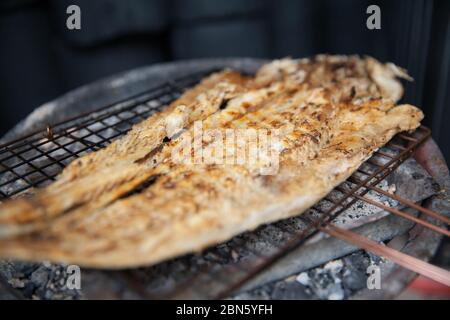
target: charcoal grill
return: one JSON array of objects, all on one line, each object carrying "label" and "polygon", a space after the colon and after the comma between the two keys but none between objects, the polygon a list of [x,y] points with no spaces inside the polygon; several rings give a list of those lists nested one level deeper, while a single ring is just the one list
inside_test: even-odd
[{"label": "charcoal grill", "polygon": [[[439,151],[430,138],[430,130],[422,126],[413,133],[398,135],[364,164],[346,181],[310,210],[300,216],[268,225],[236,237],[226,243],[197,254],[190,254],[152,267],[117,271],[82,270],[85,283],[82,294],[87,298],[227,298],[243,291],[252,289],[265,282],[278,280],[270,275],[282,261],[318,237],[318,233],[325,234],[387,258],[409,271],[397,267],[390,271],[391,278],[396,276],[402,281],[394,287],[395,280],[383,292],[383,297],[395,295],[418,273],[450,286],[450,272],[425,262],[433,255],[442,236],[449,236],[448,200],[444,191],[436,192],[427,199],[408,199],[382,187],[380,183],[387,180],[413,154],[437,181],[441,188],[448,188],[448,173],[446,166],[426,153],[432,150],[432,156],[439,156]],[[154,66],[125,73],[81,88],[39,108],[4,137],[0,146],[0,200],[4,200],[46,185],[71,161],[89,152],[96,151],[127,132],[134,125],[162,108],[211,72],[230,67],[249,74],[253,73],[264,61],[249,59],[228,59],[224,60],[200,60]],[[336,225],[334,221],[352,207],[361,202],[414,223],[412,230],[415,239],[399,250],[384,246],[376,241]],[[376,194],[395,202],[394,206],[375,200],[369,194]],[[377,293],[361,290],[359,297],[373,296]],[[4,278],[0,290],[8,287]],[[13,297],[20,297],[20,293],[12,291]]]}]

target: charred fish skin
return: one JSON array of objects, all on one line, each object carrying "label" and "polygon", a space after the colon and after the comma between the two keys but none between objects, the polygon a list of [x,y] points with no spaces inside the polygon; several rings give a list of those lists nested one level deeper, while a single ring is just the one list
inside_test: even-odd
[{"label": "charred fish skin", "polygon": [[[139,124],[125,136],[104,149],[86,156],[66,168],[54,184],[40,191],[32,198],[11,200],[0,206],[0,256],[34,261],[47,260],[100,268],[117,268],[149,265],[225,241],[242,232],[254,229],[263,224],[300,214],[322,198],[346,178],[377,149],[398,132],[414,130],[423,118],[422,111],[411,105],[394,105],[403,92],[397,76],[406,76],[400,70],[369,57],[319,55],[310,59],[283,59],[274,61],[262,67],[255,77],[244,77],[233,71],[226,71],[210,76],[165,109]],[[216,129],[225,136],[226,130],[256,130],[279,133],[277,170],[268,175],[260,175],[265,162],[233,164],[177,163],[172,160],[173,151],[187,135],[193,134],[195,121],[201,121],[205,129]],[[201,148],[221,143],[220,139],[202,141]]]}]

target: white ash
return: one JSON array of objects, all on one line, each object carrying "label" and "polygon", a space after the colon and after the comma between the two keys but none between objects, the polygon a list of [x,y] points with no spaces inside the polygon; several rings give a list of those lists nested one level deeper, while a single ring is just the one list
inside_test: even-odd
[{"label": "white ash", "polygon": [[235,299],[267,299],[268,296],[272,299],[311,299],[334,300],[341,300],[349,298],[356,292],[362,289],[366,288],[367,276],[366,272],[369,265],[374,264],[380,265],[381,261],[377,257],[362,251],[358,251],[340,259],[334,260],[320,266],[272,283],[269,283],[250,291],[242,293],[232,298]]},{"label": "white ash", "polygon": [[302,272],[296,277],[296,281],[297,281],[303,285],[305,286],[309,286],[311,283],[311,278],[309,277],[307,272]]},{"label": "white ash", "polygon": [[341,272],[343,268],[343,261],[339,259],[337,260],[331,261],[324,265],[323,268],[317,268],[309,272],[309,277],[314,279],[313,281],[309,281],[307,287],[318,296],[319,299],[334,300],[342,300],[344,297],[344,290],[342,286],[342,276]]},{"label": "white ash", "polygon": [[[357,201],[357,202],[347,209],[333,221],[338,226],[342,228],[349,229],[355,228],[366,223],[373,222],[386,216],[390,213],[383,210],[376,206],[360,200]],[[389,207],[393,208],[399,205],[398,201],[369,189],[369,191],[364,197]],[[392,194],[395,189],[396,191],[396,185],[394,184],[389,185],[387,181],[383,180],[377,187]]]}]

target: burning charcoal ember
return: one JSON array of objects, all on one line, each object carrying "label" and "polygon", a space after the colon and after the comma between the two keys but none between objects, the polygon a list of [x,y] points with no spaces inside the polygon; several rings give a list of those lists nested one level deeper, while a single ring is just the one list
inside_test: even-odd
[{"label": "burning charcoal ember", "polygon": [[311,279],[312,279],[311,283],[308,287],[309,290],[320,299],[333,300],[342,300],[344,297],[344,291],[342,287],[342,276],[341,272],[342,270],[343,264],[342,260],[335,260],[329,262],[322,268],[318,268],[311,270],[308,274]]},{"label": "burning charcoal ember", "polygon": [[28,281],[22,291],[23,295],[27,298],[29,299],[32,298],[34,291],[35,293],[36,287],[31,281],[29,283]]},{"label": "burning charcoal ember", "polygon": [[18,289],[24,288],[25,284],[24,281],[21,280],[17,278],[13,278],[9,280],[8,283],[11,284],[12,287]]},{"label": "burning charcoal ember", "polygon": [[345,265],[343,275],[343,282],[347,290],[346,291],[347,295],[351,295],[355,291],[365,288],[366,284],[367,276],[366,272],[367,268],[370,264],[370,260],[366,254],[362,252],[356,252],[344,258],[343,259]]},{"label": "burning charcoal ember", "polygon": [[306,292],[306,287],[294,280],[288,280],[276,283],[273,288],[271,296],[272,299],[292,300],[295,299],[307,299],[308,295]]},{"label": "burning charcoal ember", "polygon": [[370,252],[367,252],[367,254],[370,259],[371,264],[376,265],[378,265],[386,261],[387,260],[382,257],[380,257]]},{"label": "burning charcoal ember", "polygon": [[42,266],[35,270],[31,275],[31,280],[35,286],[40,287],[42,287],[46,285],[48,280],[48,275],[47,268],[46,268],[43,266]]},{"label": "burning charcoal ember", "polygon": [[77,299],[81,298],[81,293],[77,290],[68,289],[66,285],[68,275],[66,271],[67,266],[46,263],[38,264],[18,262],[3,261],[0,265],[0,275],[7,279],[11,286],[19,291],[25,298],[30,299]]},{"label": "burning charcoal ember", "polygon": [[333,260],[322,265],[289,277],[285,279],[264,285],[256,289],[238,295],[233,298],[239,298],[244,297],[252,299],[258,299],[262,296],[269,296],[273,299],[311,299],[340,300],[348,298],[357,291],[366,288],[367,275],[366,272],[368,266],[374,262],[365,251],[359,251],[346,256],[341,259]]},{"label": "burning charcoal ember", "polygon": [[249,292],[242,293],[232,297],[232,299],[237,300],[269,300],[271,297],[269,292],[265,289],[256,289],[256,290]]}]

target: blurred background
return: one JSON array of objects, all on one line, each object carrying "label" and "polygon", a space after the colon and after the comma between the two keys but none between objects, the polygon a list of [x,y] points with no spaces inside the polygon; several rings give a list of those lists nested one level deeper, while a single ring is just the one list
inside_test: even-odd
[{"label": "blurred background", "polygon": [[[415,81],[406,85],[405,101],[422,107],[426,114],[425,123],[433,129],[433,134],[449,162],[450,155],[450,95],[450,0],[280,0],[276,1],[260,0],[12,0],[1,0],[0,8],[0,136],[38,106],[72,89],[100,78],[137,67],[175,60],[209,57],[247,57],[272,58],[288,56],[303,57],[319,53],[368,54],[385,61],[391,61],[409,70]],[[66,8],[72,4],[80,5],[82,17],[82,30],[72,32],[66,28]],[[381,7],[382,30],[367,30],[366,25],[366,9],[371,3]]]}]

